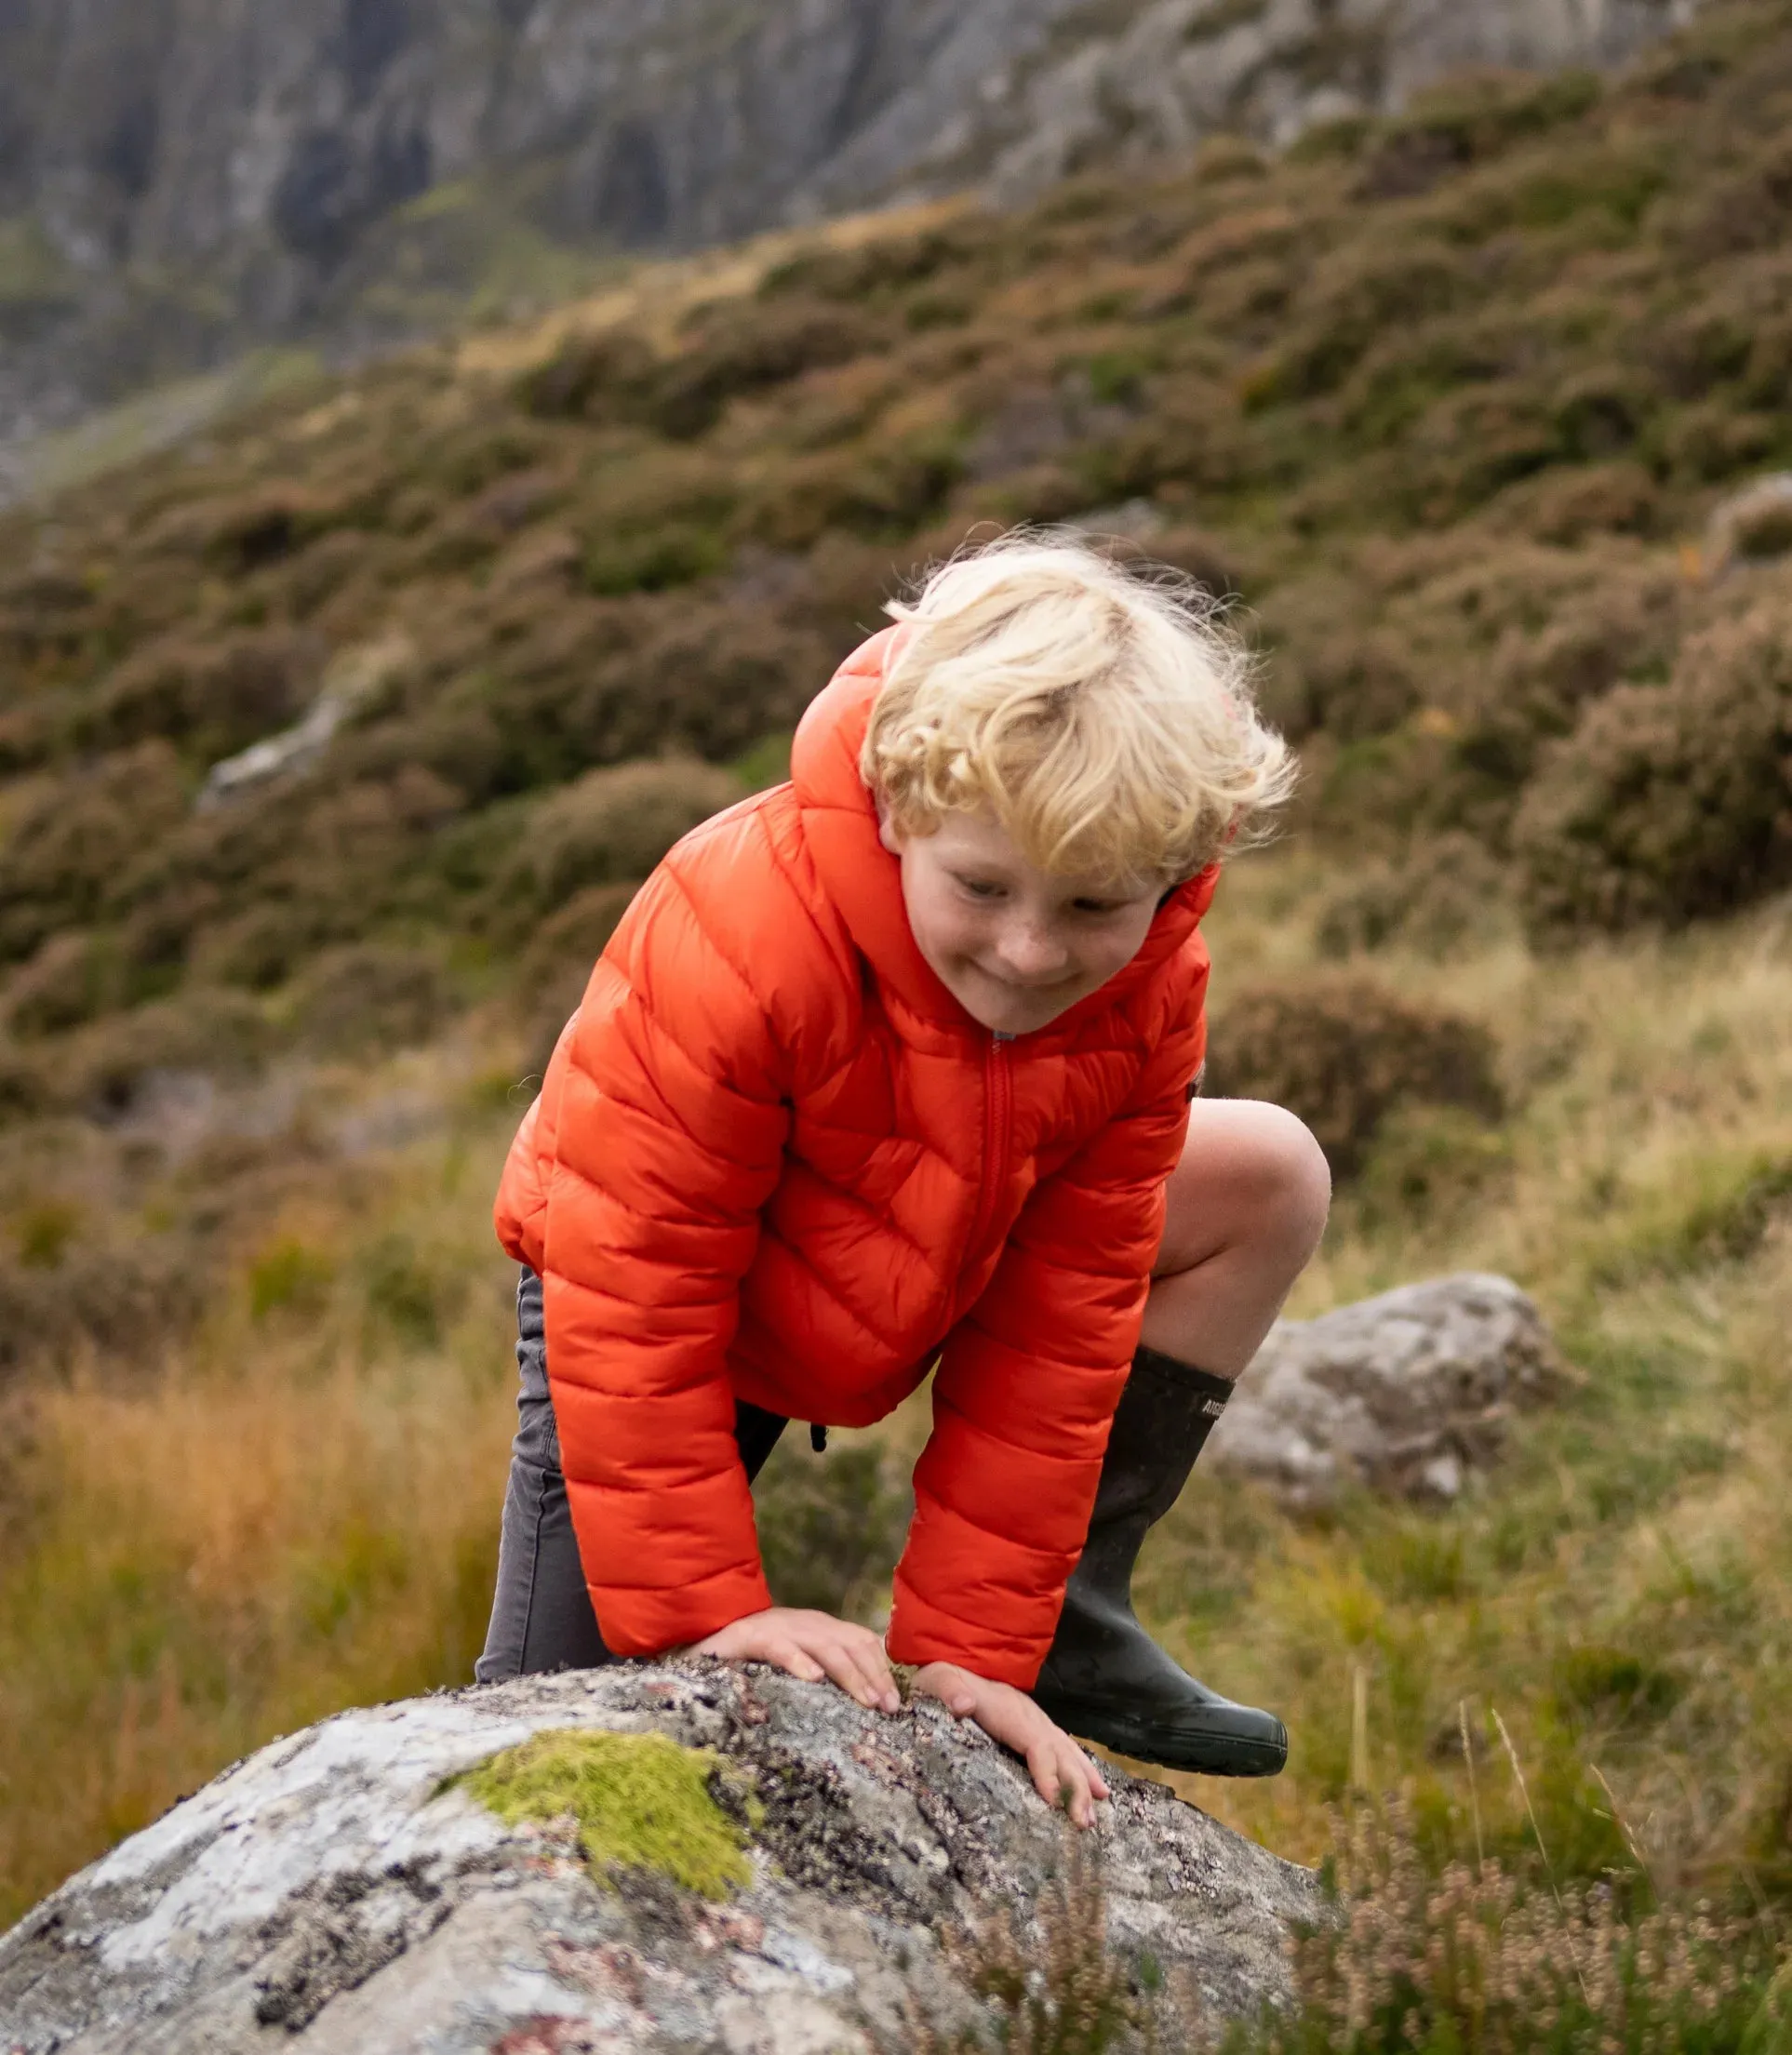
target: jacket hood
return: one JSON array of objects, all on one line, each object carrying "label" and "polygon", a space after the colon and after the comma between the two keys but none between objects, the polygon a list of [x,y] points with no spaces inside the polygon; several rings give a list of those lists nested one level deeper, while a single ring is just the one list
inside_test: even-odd
[{"label": "jacket hood", "polygon": [[[804,713],[792,750],[792,782],[803,822],[805,840],[823,887],[876,975],[913,1011],[942,1026],[983,1032],[927,963],[912,934],[903,896],[900,861],[881,843],[875,798],[861,774],[859,763],[870,715],[899,627],[894,624],[873,636],[852,654]],[[1140,951],[1126,967],[1028,1040],[1054,1036],[1120,1003],[1187,943],[1211,902],[1220,868],[1213,863],[1175,889],[1159,908]]]}]

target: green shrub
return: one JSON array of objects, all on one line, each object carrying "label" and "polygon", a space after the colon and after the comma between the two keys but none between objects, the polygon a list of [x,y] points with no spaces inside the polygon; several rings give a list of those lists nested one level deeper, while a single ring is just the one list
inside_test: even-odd
[{"label": "green shrub", "polygon": [[1457,1013],[1406,1003],[1364,979],[1326,978],[1294,985],[1267,985],[1245,992],[1214,1008],[1205,1088],[1210,1096],[1261,1099],[1281,1104],[1298,1114],[1316,1134],[1336,1175],[1350,1176],[1389,1111],[1407,1101],[1455,1106],[1491,1119],[1503,1111],[1491,1040],[1485,1029]]},{"label": "green shrub", "polygon": [[1732,910],[1792,880],[1792,611],[1772,601],[1708,631],[1687,645],[1667,685],[1621,687],[1589,708],[1571,736],[1552,753],[1525,799],[1515,831],[1527,918],[1540,936],[1623,929],[1649,922],[1670,926]]},{"label": "green shrub", "polygon": [[594,593],[608,595],[665,591],[710,578],[726,567],[727,550],[720,535],[692,523],[675,523],[641,534],[612,532],[596,537],[589,545],[584,561],[584,581]]},{"label": "green shrub", "polygon": [[887,1456],[875,1444],[836,1442],[822,1454],[814,1453],[799,1422],[782,1436],[756,1486],[756,1517],[766,1574],[777,1604],[822,1609],[842,1617],[869,1618],[888,1605],[889,1581],[904,1540],[912,1503],[908,1491],[891,1477]]},{"label": "green shrub", "polygon": [[260,1322],[277,1313],[288,1312],[314,1317],[321,1308],[335,1268],[327,1257],[295,1235],[282,1235],[260,1251],[250,1262],[247,1281],[250,1315]]},{"label": "green shrub", "polygon": [[588,887],[640,879],[649,874],[675,842],[703,821],[742,798],[741,787],[729,772],[699,762],[677,759],[625,765],[591,771],[568,787],[544,798],[534,810],[515,856],[500,886],[500,901],[546,912],[559,907]]}]

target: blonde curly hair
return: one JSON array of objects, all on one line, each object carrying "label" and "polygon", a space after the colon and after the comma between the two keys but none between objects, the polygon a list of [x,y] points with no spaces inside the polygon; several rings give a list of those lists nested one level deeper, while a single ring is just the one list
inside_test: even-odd
[{"label": "blonde curly hair", "polygon": [[1135,571],[1104,557],[1072,531],[1018,530],[936,567],[913,599],[887,607],[899,623],[861,756],[861,772],[901,834],[928,834],[946,812],[988,809],[1037,868],[1107,884],[1178,884],[1213,861],[1227,847],[1260,838],[1270,812],[1290,794],[1296,770],[1291,751],[1255,712],[1250,653],[1194,581],[1159,566]]}]

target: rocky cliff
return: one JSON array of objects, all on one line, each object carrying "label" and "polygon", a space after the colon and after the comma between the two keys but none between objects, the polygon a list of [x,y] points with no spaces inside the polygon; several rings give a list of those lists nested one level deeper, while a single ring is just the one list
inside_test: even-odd
[{"label": "rocky cliff", "polygon": [[0,1942],[0,2046],[10,2055],[228,2055],[280,2042],[319,2055],[416,2048],[443,2055],[675,2049],[729,2055],[846,2055],[947,2047],[977,2015],[978,1964],[1023,1960],[1048,2008],[1071,1988],[1125,2012],[1175,2007],[1177,2025],[1218,2024],[1286,1995],[1289,1925],[1319,1914],[1315,1878],[1233,1835],[1163,1788],[1116,1773],[1090,1863],[1011,1757],[933,1704],[874,1718],[833,1688],[698,1661],[535,1678],[343,1715],[261,1751],[64,1886]]},{"label": "rocky cliff", "polygon": [[0,439],[17,439],[154,379],[225,359],[255,342],[302,338],[340,353],[427,328],[470,300],[565,289],[568,252],[689,247],[891,198],[987,181],[1012,196],[1101,155],[1178,149],[1223,123],[1284,140],[1311,119],[1394,103],[1448,67],[1478,61],[1539,66],[1614,63],[1692,6],[1693,0],[344,0],[300,9],[265,0],[7,0],[0,7]]}]

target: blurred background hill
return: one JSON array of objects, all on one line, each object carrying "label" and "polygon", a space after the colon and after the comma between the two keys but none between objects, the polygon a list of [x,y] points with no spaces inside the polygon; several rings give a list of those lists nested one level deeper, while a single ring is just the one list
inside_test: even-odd
[{"label": "blurred background hill", "polygon": [[[466,329],[341,375],[311,368],[159,452],[0,515],[0,1902],[8,1913],[245,1747],[341,1704],[464,1677],[484,1631],[508,1431],[508,1277],[486,1213],[502,1153],[555,1033],[635,885],[682,830],[782,770],[794,719],[898,582],[973,532],[1019,520],[1073,523],[1195,572],[1261,647],[1264,703],[1302,750],[1304,794],[1284,847],[1237,864],[1213,914],[1216,1083],[1294,1103],[1323,1135],[1341,1181],[1335,1225],[1296,1311],[1455,1266],[1504,1269],[1542,1299],[1579,1374],[1555,1408],[1513,1425],[1506,1466],[1443,1509],[1358,1500],[1296,1516],[1239,1483],[1195,1488],[1148,1557],[1151,1617],[1216,1684],[1288,1713],[1296,1753],[1278,1783],[1196,1794],[1288,1854],[1318,1857],[1331,1806],[1399,1786],[1431,1862],[1488,1844],[1638,1905],[1711,1901],[1770,1935],[1792,1889],[1792,1528],[1781,1475],[1792,1402],[1792,5],[1716,0],[1615,72],[1460,70],[1385,113],[1328,102],[1285,146],[1224,132],[1135,167],[1103,152],[1023,205],[949,196],[622,268],[527,322]],[[921,1418],[904,1417],[832,1469],[784,1454],[763,1515],[777,1589],[874,1608]],[[1077,49],[1114,52],[1166,10],[1115,8]],[[761,215],[679,215],[691,241],[787,212],[796,180]],[[1523,1794],[1483,1746],[1498,1711],[1531,1779]]]},{"label": "blurred background hill", "polygon": [[105,0],[74,10],[54,0],[16,0],[0,16],[0,495],[40,474],[20,445],[169,380],[178,388],[117,422],[105,447],[163,438],[318,359],[337,365],[475,317],[501,316],[559,299],[631,252],[690,248],[841,211],[984,184],[1011,200],[1075,169],[1179,150],[1223,125],[1284,142],[1314,119],[1392,108],[1425,81],[1468,60],[1548,67],[1616,62],[1692,7],[1692,0],[637,0],[596,8],[581,0],[340,0],[301,10],[259,0]]}]

